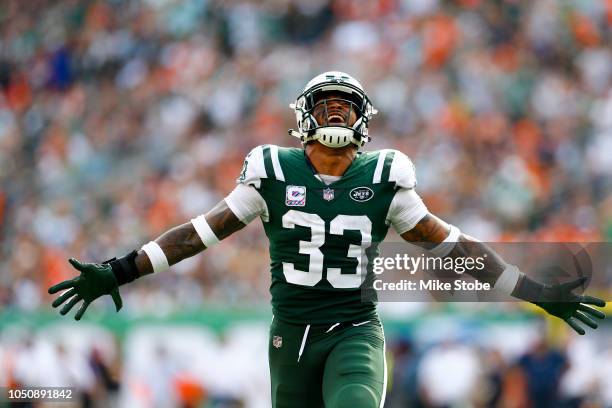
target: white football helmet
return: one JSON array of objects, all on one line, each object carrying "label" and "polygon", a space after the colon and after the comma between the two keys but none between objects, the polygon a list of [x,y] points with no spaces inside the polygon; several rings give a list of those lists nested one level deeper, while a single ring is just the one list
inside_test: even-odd
[{"label": "white football helmet", "polygon": [[[369,121],[377,111],[372,105],[362,86],[356,79],[345,73],[337,71],[330,71],[318,75],[308,82],[302,93],[298,97],[294,103],[290,104],[296,115],[297,125],[297,130],[290,129],[288,134],[300,138],[303,144],[316,139],[325,146],[336,148],[346,146],[352,142],[360,147],[369,141],[368,130]],[[325,103],[324,107],[327,111],[327,103],[330,99],[317,100],[320,95],[331,91],[342,93],[346,97],[341,100],[350,103],[350,108],[356,112],[357,119],[351,127],[349,123],[350,113],[343,119],[345,123],[327,123],[318,123],[314,115],[315,106]]]}]

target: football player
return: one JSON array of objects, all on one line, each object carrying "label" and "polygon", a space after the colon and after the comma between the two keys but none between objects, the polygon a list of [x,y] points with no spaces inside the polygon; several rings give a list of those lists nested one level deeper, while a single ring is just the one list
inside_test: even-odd
[{"label": "football player", "polygon": [[110,293],[118,310],[122,307],[118,287],[150,273],[159,272],[218,243],[256,218],[261,218],[270,243],[272,304],[274,317],[270,329],[269,357],[273,407],[379,407],[384,404],[386,384],[385,341],[374,301],[362,300],[361,289],[369,270],[367,262],[377,255],[377,247],[392,226],[406,241],[427,245],[435,256],[465,257],[477,250],[480,255],[486,254],[486,272],[475,277],[499,290],[539,305],[549,313],[563,319],[581,335],[584,331],[579,322],[593,328],[604,314],[591,306],[605,306],[603,300],[573,293],[585,279],[557,285],[545,285],[535,281],[504,261],[490,249],[429,212],[415,190],[416,180],[414,166],[408,157],[398,150],[358,151],[369,141],[368,126],[376,111],[360,83],[348,74],[334,71],[321,74],[312,79],[292,105],[297,119],[297,129],[289,132],[301,140],[303,148],[286,148],[270,145],[257,146],[247,155],[235,189],[210,211],[164,233],[156,239],[122,257],[99,264],[69,260],[81,275],[51,287],[49,293],[67,290],[53,302],[63,316],[76,304],[83,301],[74,318],[80,320],[91,301]]}]

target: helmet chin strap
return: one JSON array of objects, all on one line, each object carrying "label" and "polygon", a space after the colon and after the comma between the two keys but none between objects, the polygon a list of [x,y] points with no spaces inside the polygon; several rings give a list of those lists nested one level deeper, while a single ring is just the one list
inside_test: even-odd
[{"label": "helmet chin strap", "polygon": [[289,134],[300,139],[304,144],[310,141],[316,141],[328,147],[335,148],[339,148],[347,146],[352,143],[361,148],[369,138],[369,136],[355,137],[356,132],[352,129],[348,129],[344,127],[327,126],[318,128],[313,131],[305,133],[301,133],[293,129],[289,130]]},{"label": "helmet chin strap", "polygon": [[314,134],[317,141],[326,146],[334,148],[338,148],[346,146],[352,143],[354,135],[354,130],[341,127],[328,126],[326,127],[321,127],[315,130]]}]

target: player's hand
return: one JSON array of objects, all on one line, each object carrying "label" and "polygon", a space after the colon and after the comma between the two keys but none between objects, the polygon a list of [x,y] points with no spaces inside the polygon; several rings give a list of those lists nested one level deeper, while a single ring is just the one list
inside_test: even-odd
[{"label": "player's hand", "polygon": [[53,301],[52,305],[54,308],[66,303],[60,310],[60,314],[64,315],[70,311],[74,305],[82,300],[84,301],[75,315],[75,320],[80,320],[90,303],[99,297],[105,295],[110,294],[118,312],[122,306],[122,300],[119,293],[117,281],[110,265],[106,264],[86,263],[81,263],[72,257],[69,261],[72,266],[81,273],[78,277],[68,280],[62,282],[49,288],[48,293],[54,294],[60,291],[68,289],[67,291]]},{"label": "player's hand", "polygon": [[540,297],[542,300],[534,303],[550,314],[558,317],[565,321],[574,330],[581,335],[585,334],[585,330],[580,324],[584,324],[594,329],[598,328],[598,324],[595,318],[600,319],[605,319],[605,314],[591,306],[604,307],[606,304],[604,300],[591,296],[574,294],[572,291],[581,286],[586,282],[587,278],[583,277],[570,282],[556,285],[546,285]]}]

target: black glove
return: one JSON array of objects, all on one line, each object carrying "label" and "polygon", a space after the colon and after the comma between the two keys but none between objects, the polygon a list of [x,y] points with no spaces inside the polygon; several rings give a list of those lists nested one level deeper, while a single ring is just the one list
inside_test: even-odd
[{"label": "black glove", "polygon": [[605,307],[606,303],[604,300],[591,296],[574,294],[573,290],[583,285],[587,280],[586,276],[573,281],[561,284],[551,285],[543,285],[542,291],[537,301],[532,302],[543,309],[548,313],[562,319],[580,335],[585,334],[585,329],[578,323],[581,322],[594,329],[598,328],[598,323],[593,318],[604,319],[606,314],[588,305],[600,307]]},{"label": "black glove", "polygon": [[81,263],[72,257],[69,261],[74,268],[80,271],[79,277],[64,281],[49,288],[48,291],[51,295],[62,290],[70,289],[53,301],[52,306],[57,307],[70,299],[60,310],[60,314],[64,315],[69,312],[74,305],[83,299],[83,303],[75,315],[75,320],[80,320],[90,303],[101,296],[110,294],[118,311],[122,308],[122,301],[118,288],[118,283],[112,268],[109,264]]}]

